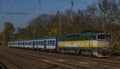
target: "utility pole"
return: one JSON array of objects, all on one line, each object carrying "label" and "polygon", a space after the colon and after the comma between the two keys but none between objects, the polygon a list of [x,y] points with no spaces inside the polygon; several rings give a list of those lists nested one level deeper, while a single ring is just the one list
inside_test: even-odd
[{"label": "utility pole", "polygon": [[59,36],[61,36],[61,21],[60,12],[58,10],[57,13],[59,17]]},{"label": "utility pole", "polygon": [[70,23],[72,22],[71,18],[72,20],[72,13],[73,7],[74,3],[73,5],[73,0],[71,0],[71,4],[70,15]]},{"label": "utility pole", "polygon": [[71,12],[73,7],[74,3],[73,5],[73,0],[71,0]]},{"label": "utility pole", "polygon": [[103,30],[105,34],[106,31],[106,27],[105,29],[106,23],[106,14],[104,12],[104,16],[103,19],[104,17],[103,22],[104,20],[103,25]]},{"label": "utility pole", "polygon": [[[71,4],[70,10],[70,14],[69,21],[70,19],[69,23],[69,26],[72,27],[73,19],[73,0],[71,0],[70,4]],[[70,31],[69,34],[73,33],[73,32],[72,28],[68,30]]]},{"label": "utility pole", "polygon": [[36,20],[31,22],[33,23],[34,26],[33,27],[33,39],[37,38],[36,37]]}]

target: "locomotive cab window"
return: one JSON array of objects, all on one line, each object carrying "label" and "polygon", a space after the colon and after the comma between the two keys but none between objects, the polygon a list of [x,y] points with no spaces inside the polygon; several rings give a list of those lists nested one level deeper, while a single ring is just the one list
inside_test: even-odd
[{"label": "locomotive cab window", "polygon": [[98,39],[111,39],[111,35],[105,34],[99,34],[98,37]]}]

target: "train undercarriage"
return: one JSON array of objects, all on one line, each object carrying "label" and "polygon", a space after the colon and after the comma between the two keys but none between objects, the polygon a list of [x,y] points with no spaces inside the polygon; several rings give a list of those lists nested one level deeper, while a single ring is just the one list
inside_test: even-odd
[{"label": "train undercarriage", "polygon": [[100,48],[88,48],[90,49],[82,48],[59,48],[58,47],[57,52],[69,54],[79,55],[84,56],[89,56],[102,57],[110,57],[111,52],[110,49],[104,48],[106,49]]}]

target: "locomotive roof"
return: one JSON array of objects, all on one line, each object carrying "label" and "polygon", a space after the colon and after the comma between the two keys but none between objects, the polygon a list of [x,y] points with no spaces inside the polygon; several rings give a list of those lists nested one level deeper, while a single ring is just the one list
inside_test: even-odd
[{"label": "locomotive roof", "polygon": [[93,32],[87,32],[85,33],[79,33],[73,34],[69,34],[65,36],[61,36],[61,37],[65,37],[74,36],[87,35],[95,35],[99,33]]},{"label": "locomotive roof", "polygon": [[28,41],[39,40],[45,40],[52,39],[56,39],[58,37],[51,37],[47,38],[41,38],[31,39],[25,40],[21,40],[9,41],[12,42],[17,42]]}]

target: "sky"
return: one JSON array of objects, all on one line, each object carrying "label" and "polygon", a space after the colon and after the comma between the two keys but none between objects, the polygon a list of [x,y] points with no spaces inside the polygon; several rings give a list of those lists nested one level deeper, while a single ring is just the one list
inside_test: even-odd
[{"label": "sky", "polygon": [[[64,12],[66,9],[70,9],[71,7],[71,0],[0,0],[0,32],[2,32],[4,28],[4,23],[7,22],[11,22],[14,26],[16,28],[21,27],[23,28],[28,25],[29,21],[35,18],[40,14],[53,14],[57,12],[58,9],[60,12]],[[87,5],[91,5],[91,4],[95,3],[96,0],[73,0],[73,5],[72,9],[74,10],[81,9],[85,9]],[[27,14],[22,14],[25,13]]]}]

